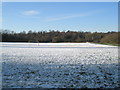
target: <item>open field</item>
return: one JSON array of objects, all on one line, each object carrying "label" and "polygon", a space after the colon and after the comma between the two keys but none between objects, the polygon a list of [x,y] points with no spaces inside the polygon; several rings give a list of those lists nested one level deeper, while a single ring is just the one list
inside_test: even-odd
[{"label": "open field", "polygon": [[3,82],[3,88],[114,88],[119,86],[118,81],[118,47],[116,46],[102,45],[98,44],[84,43],[36,43],[1,43],[2,49],[2,60],[3,78],[2,76]]}]

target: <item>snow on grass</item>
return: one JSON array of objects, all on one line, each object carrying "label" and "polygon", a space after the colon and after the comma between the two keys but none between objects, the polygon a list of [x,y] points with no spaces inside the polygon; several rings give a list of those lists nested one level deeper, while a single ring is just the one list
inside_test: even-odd
[{"label": "snow on grass", "polygon": [[3,62],[2,60],[3,66],[3,87],[6,88],[18,87],[23,88],[87,88],[103,88],[111,88],[118,87],[119,83],[118,82],[118,47],[114,46],[104,45],[99,44],[83,43],[36,43],[2,43],[2,54]]},{"label": "snow on grass", "polygon": [[2,43],[2,46],[5,47],[16,47],[21,48],[19,47],[30,48],[36,48],[39,47],[37,48],[44,47],[118,47],[116,46],[104,45],[100,44],[86,43]]}]

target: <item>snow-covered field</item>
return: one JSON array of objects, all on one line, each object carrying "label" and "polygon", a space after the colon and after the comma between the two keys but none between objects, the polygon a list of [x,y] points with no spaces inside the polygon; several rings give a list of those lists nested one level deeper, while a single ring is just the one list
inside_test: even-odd
[{"label": "snow-covered field", "polygon": [[114,46],[102,45],[99,44],[85,43],[37,43],[0,43],[0,46],[2,46],[2,62],[3,78],[2,76],[3,82],[3,88],[114,88],[119,86],[118,79],[118,47]]}]

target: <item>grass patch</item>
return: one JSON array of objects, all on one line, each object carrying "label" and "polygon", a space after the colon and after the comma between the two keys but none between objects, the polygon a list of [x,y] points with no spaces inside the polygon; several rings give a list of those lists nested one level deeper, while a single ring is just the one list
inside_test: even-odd
[{"label": "grass patch", "polygon": [[106,43],[95,43],[98,44],[108,45],[115,46],[120,46],[120,44],[116,44]]}]

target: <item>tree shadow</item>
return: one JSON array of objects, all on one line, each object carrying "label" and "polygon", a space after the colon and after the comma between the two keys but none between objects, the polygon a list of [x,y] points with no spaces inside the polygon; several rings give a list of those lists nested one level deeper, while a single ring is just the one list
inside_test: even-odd
[{"label": "tree shadow", "polygon": [[120,69],[118,68],[118,64],[115,63],[111,64],[42,64],[44,63],[35,64],[11,62],[6,62],[8,63],[3,63],[2,68],[3,77],[2,78],[3,84],[3,88],[114,88],[119,87],[119,80],[118,73]]}]

